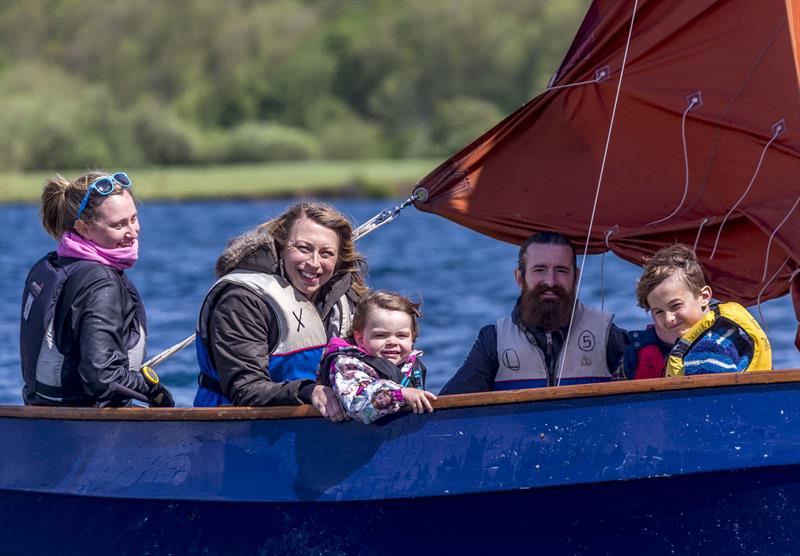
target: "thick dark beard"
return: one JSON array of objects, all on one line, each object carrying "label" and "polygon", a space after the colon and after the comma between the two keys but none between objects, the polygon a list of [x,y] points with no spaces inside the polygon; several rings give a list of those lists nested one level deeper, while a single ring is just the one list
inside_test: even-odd
[{"label": "thick dark beard", "polygon": [[[549,286],[541,284],[532,289],[528,289],[527,285],[523,285],[523,290],[520,300],[520,312],[523,322],[529,326],[537,327],[547,331],[557,330],[566,327],[570,322],[574,301],[574,291],[568,292],[562,287],[557,285]],[[538,295],[548,291],[555,293],[559,297],[556,299],[540,299]]]}]

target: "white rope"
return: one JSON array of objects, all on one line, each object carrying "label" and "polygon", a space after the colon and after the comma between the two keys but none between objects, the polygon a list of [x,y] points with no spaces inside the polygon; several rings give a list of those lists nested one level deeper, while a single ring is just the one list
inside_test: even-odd
[{"label": "white rope", "polygon": [[[634,0],[634,4],[622,64],[620,70],[620,75],[616,92],[600,170],[596,190],[590,221],[581,264],[581,270],[585,267],[586,259],[588,255],[588,247],[595,216],[609,148],[618,104],[619,97],[628,55],[636,13],[638,5],[638,0]],[[571,318],[570,323],[574,319],[582,278],[582,272],[578,278],[578,282],[576,286]],[[558,373],[557,386],[560,386],[564,363],[567,357],[562,357]],[[567,349],[571,335],[572,327],[571,324],[568,328],[567,335],[562,350]]]},{"label": "white rope", "polygon": [[709,257],[709,261],[714,258],[722,230],[727,220],[739,205],[749,192],[759,173],[766,153],[768,149],[778,136],[784,129],[777,124],[773,127],[773,136],[763,149],[754,173],[747,187],[744,192],[733,206],[728,212],[723,219],[718,230],[712,251]]},{"label": "white rope", "polygon": [[607,66],[596,70],[594,79],[590,80],[555,86],[549,86],[544,90],[546,91],[562,89],[591,84],[598,83],[603,81],[610,77],[610,68]]},{"label": "white rope", "polygon": [[797,207],[800,202],[800,194],[791,209],[788,212],[784,218],[778,225],[772,233],[769,239],[768,244],[766,248],[766,254],[763,273],[762,276],[762,282],[766,277],[767,272],[769,257],[769,253],[771,248],[771,244],[776,233],[787,220],[792,213]]},{"label": "white rope", "polygon": [[800,274],[800,268],[796,268],[792,273],[789,278],[789,287],[790,295],[791,297],[793,286],[793,282],[795,277],[799,274]]},{"label": "white rope", "polygon": [[[600,269],[600,283],[601,305],[601,311],[604,310],[604,268],[605,256],[607,251],[604,251],[601,256]],[[619,230],[619,226],[615,225],[606,232],[605,237],[605,245],[607,250],[611,250],[609,243],[609,237]]]},{"label": "white rope", "polygon": [[699,93],[689,96],[690,99],[689,104],[683,114],[681,122],[681,133],[683,150],[684,162],[685,178],[683,195],[677,207],[667,216],[658,220],[649,223],[647,226],[652,226],[667,221],[677,214],[682,207],[688,194],[689,178],[688,156],[687,145],[685,130],[685,123],[688,112],[696,106],[701,104]]},{"label": "white rope", "polygon": [[693,247],[692,251],[696,254],[698,244],[700,239],[702,230],[705,224],[706,224],[711,221],[708,217],[704,217],[700,224],[696,238]]},{"label": "white rope", "polygon": [[[761,299],[762,295],[766,289],[775,279],[783,269],[786,265],[790,259],[790,257],[787,257],[782,264],[769,280],[765,284],[759,292],[757,298],[757,308],[759,315],[761,321],[764,328],[765,332],[769,332],[769,328],[766,322],[761,309]],[[791,286],[791,278],[790,280],[790,288]]]}]

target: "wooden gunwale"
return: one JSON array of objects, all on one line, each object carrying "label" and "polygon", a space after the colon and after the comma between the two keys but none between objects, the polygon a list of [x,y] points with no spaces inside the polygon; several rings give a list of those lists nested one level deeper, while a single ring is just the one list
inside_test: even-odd
[{"label": "wooden gunwale", "polygon": [[[436,410],[481,406],[634,394],[780,383],[800,383],[800,369],[791,369],[766,372],[730,373],[592,384],[441,396],[433,405]],[[0,418],[84,420],[153,421],[208,421],[261,420],[320,417],[318,411],[308,404],[301,406],[261,407],[177,408],[78,408],[35,406],[0,406]]]}]

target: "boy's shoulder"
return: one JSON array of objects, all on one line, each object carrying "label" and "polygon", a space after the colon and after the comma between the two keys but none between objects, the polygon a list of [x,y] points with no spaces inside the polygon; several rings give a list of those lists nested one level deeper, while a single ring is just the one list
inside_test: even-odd
[{"label": "boy's shoulder", "polygon": [[721,346],[730,345],[739,345],[743,343],[752,346],[753,340],[744,328],[738,323],[729,319],[717,319],[697,341],[690,351],[705,343],[713,343]]},{"label": "boy's shoulder", "polygon": [[684,334],[683,339],[691,343],[701,341],[716,333],[731,335],[735,331],[741,335],[748,337],[752,344],[754,339],[765,335],[763,330],[756,320],[745,307],[735,302],[713,303],[710,310],[704,317],[694,324],[690,330]]},{"label": "boy's shoulder", "polygon": [[686,374],[699,374],[725,372],[741,372],[746,370],[752,360],[754,352],[754,340],[744,327],[736,321],[729,318],[718,318],[713,323],[697,340],[688,350],[684,358],[685,370]]}]

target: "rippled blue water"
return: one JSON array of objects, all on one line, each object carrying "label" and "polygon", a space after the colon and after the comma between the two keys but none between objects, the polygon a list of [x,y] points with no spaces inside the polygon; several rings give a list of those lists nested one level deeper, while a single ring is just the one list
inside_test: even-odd
[{"label": "rippled blue water", "polygon": [[[512,307],[518,292],[513,276],[517,247],[487,238],[441,218],[416,211],[413,207],[406,209],[398,220],[362,239],[358,248],[367,255],[370,267],[369,284],[376,288],[395,290],[423,300],[423,317],[417,346],[425,351],[431,389],[436,392],[460,365],[481,326],[497,319]],[[281,212],[291,200],[184,203],[148,203],[141,206],[142,237],[140,260],[129,273],[142,294],[147,308],[150,338],[147,352],[152,356],[191,334],[201,301],[213,278],[213,265],[228,239]],[[41,229],[36,206],[0,206],[3,225],[0,235],[0,404],[21,404],[21,383],[18,349],[18,323],[22,284],[31,265],[55,244]],[[644,327],[648,317],[634,305],[633,284],[639,273],[639,268],[608,254],[605,260],[605,296],[601,301],[600,278],[601,256],[589,256],[582,281],[581,300],[615,312],[617,324],[625,328]],[[788,296],[762,305],[762,312],[769,327],[776,368],[800,368],[800,356],[793,347],[796,323]],[[179,405],[190,405],[195,391],[196,369],[194,350],[191,346],[167,361],[158,369],[165,383],[171,388]],[[340,200],[334,203],[358,224],[393,203],[385,200]]]}]

